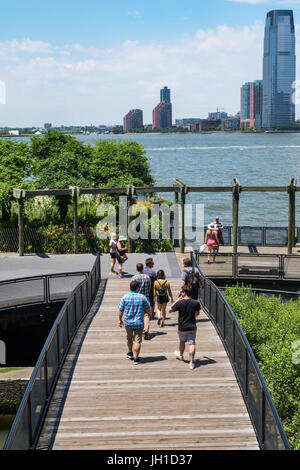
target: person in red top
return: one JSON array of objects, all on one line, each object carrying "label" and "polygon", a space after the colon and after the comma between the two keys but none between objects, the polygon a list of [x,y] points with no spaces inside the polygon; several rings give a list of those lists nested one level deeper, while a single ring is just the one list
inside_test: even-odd
[{"label": "person in red top", "polygon": [[213,253],[213,262],[215,262],[215,255],[218,250],[219,246],[218,232],[215,228],[214,224],[213,223],[208,225],[208,228],[206,232],[205,239],[205,243],[207,246],[209,251],[208,260],[208,264],[210,264],[210,258]]}]

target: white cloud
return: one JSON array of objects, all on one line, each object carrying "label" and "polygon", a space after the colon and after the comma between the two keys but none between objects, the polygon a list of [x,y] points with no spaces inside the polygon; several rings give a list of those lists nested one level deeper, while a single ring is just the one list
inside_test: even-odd
[{"label": "white cloud", "polygon": [[240,87],[244,82],[262,78],[262,64],[264,24],[256,21],[252,26],[232,27],[221,25],[214,29],[199,29],[194,35],[186,36],[175,43],[161,44],[153,42],[146,44],[128,40],[118,47],[103,49],[97,46],[85,47],[79,44],[67,45],[60,47],[41,42],[26,40],[22,42],[0,43],[0,79],[5,81],[7,88],[7,104],[1,108],[1,116],[0,125],[29,125],[33,123],[40,125],[48,121],[58,124],[67,123],[121,123],[124,115],[130,108],[140,108],[144,110],[144,122],[151,123],[152,110],[159,100],[159,89],[165,85],[171,88],[174,118],[189,117],[205,117],[218,106],[233,114],[239,109]]}]

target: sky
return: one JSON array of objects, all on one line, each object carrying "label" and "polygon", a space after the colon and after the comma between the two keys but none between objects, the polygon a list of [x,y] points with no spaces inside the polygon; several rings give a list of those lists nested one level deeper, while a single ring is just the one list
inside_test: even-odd
[{"label": "sky", "polygon": [[[102,0],[53,0],[46,2],[34,0],[7,2],[2,1],[0,23],[0,126],[18,127],[33,126],[40,127],[50,121],[54,126],[67,125],[113,125],[122,124],[124,115],[132,108],[143,109],[144,124],[152,124],[152,109],[159,103],[161,87],[168,86],[171,90],[171,99],[173,107],[173,120],[184,118],[206,118],[209,113],[220,109],[234,115],[240,109],[240,87],[244,82],[262,79],[262,67],[264,24],[267,12],[273,9],[293,9],[296,28],[296,55],[300,44],[300,0],[283,1],[245,0],[190,0],[186,2],[179,0],[116,0],[109,2]],[[300,60],[297,64],[297,78],[300,77]],[[296,116],[300,117],[300,111],[296,105]]]}]

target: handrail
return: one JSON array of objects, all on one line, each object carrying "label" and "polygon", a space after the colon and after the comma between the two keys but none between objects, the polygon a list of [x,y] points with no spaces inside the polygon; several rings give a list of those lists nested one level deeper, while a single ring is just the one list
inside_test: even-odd
[{"label": "handrail", "polygon": [[[50,279],[56,279],[61,278],[85,276],[86,279],[89,275],[89,271],[80,271],[76,272],[69,272],[61,273],[45,274],[20,278],[11,279],[5,280],[0,281],[0,287],[13,284],[25,284],[26,282],[43,280],[43,292],[39,298],[32,297],[27,299],[28,301],[22,303],[23,298],[17,303],[15,302],[8,305],[6,304],[2,305],[0,302],[0,311],[5,309],[13,309],[18,307],[39,304],[43,304],[51,302],[51,298]],[[62,297],[56,297],[55,301],[65,300],[68,297],[65,295]]]},{"label": "handrail", "polygon": [[199,269],[203,284],[203,289],[199,289],[199,300],[204,311],[208,314],[216,329],[221,339],[230,360],[242,393],[255,430],[259,445],[261,450],[291,450],[276,409],[265,381],[263,377],[249,343],[233,311],[221,292],[213,282],[205,276],[199,267],[194,254],[195,253],[191,253],[191,260],[195,269]]},{"label": "handrail", "polygon": [[36,448],[40,432],[62,367],[70,346],[77,331],[81,323],[88,312],[93,302],[101,280],[101,275],[100,254],[98,254],[93,267],[88,277],[77,286],[69,296],[60,311],[53,325],[33,371],[5,444],[3,450],[31,450]]},{"label": "handrail", "polygon": [[[246,253],[242,252],[234,253],[218,253],[216,259],[217,260],[223,258],[231,258],[231,274],[227,272],[225,274],[220,270],[214,273],[212,277],[222,277],[240,279],[251,278],[251,277],[269,279],[291,280],[289,281],[300,280],[300,273],[298,277],[290,275],[288,269],[286,261],[289,260],[300,260],[300,255],[293,254],[261,253]],[[246,266],[240,265],[240,260],[245,259],[255,260],[255,258],[260,259],[260,258],[267,259],[275,263],[271,266],[265,266],[262,264],[257,263],[257,265]],[[208,256],[208,253],[199,253],[196,249],[194,252],[199,265],[199,260],[203,257]],[[262,268],[269,272],[259,273],[257,270]]]}]

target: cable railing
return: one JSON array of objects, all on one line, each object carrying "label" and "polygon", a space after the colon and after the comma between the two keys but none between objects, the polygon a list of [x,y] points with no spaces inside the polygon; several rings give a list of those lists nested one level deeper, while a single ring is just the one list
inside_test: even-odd
[{"label": "cable railing", "polygon": [[69,296],[60,311],[54,323],[38,359],[23,397],[4,447],[4,450],[32,450],[36,447],[41,429],[62,367],[70,346],[81,323],[91,307],[96,295],[101,279],[101,275],[100,254],[98,254],[93,267],[87,278],[78,285]]},{"label": "cable railing", "polygon": [[269,391],[247,339],[241,328],[239,323],[230,306],[221,292],[213,282],[205,276],[199,267],[194,253],[191,253],[191,258],[194,268],[199,270],[203,284],[203,289],[199,289],[199,300],[203,309],[208,315],[215,326],[230,360],[236,376],[255,430],[259,445],[261,450],[291,450],[276,409],[273,402]]}]

